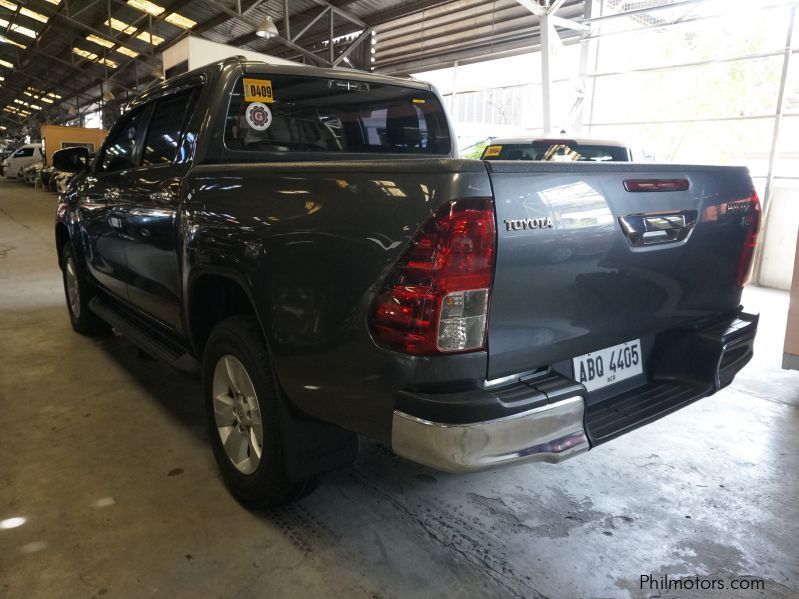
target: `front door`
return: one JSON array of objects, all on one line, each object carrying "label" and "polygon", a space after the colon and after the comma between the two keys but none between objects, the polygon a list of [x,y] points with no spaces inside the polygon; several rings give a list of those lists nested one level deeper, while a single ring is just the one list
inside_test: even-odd
[{"label": "front door", "polygon": [[93,172],[84,178],[77,189],[79,208],[87,266],[91,275],[101,286],[121,298],[127,298],[125,250],[121,234],[122,227],[121,208],[125,189],[131,180],[130,171],[135,165],[146,113],[143,108],[138,108],[123,116],[110,133],[93,168]]}]

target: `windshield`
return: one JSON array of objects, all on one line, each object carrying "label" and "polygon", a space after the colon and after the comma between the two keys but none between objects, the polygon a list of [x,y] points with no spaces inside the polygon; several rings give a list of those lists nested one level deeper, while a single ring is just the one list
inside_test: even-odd
[{"label": "windshield", "polygon": [[226,120],[225,145],[229,150],[264,153],[288,155],[298,152],[347,153],[378,153],[428,155],[448,155],[451,151],[451,139],[444,112],[436,95],[429,91],[379,83],[289,75],[243,76],[234,88]]},{"label": "windshield", "polygon": [[516,143],[488,146],[481,157],[485,160],[534,160],[570,162],[575,161],[592,161],[596,162],[617,161],[630,161],[627,149],[623,147],[597,144],[580,144],[574,141],[564,140],[554,140],[550,141],[536,141],[528,143]]}]

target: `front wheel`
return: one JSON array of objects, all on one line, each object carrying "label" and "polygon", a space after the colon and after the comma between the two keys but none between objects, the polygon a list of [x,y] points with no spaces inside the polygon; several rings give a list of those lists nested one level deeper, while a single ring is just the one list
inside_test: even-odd
[{"label": "front wheel", "polygon": [[234,497],[245,506],[252,508],[274,507],[300,498],[310,488],[311,482],[291,480],[286,472],[279,412],[279,398],[276,392],[268,351],[256,319],[250,316],[234,316],[223,321],[214,328],[206,345],[203,362],[203,388],[210,438],[214,455],[225,482]]},{"label": "front wheel", "polygon": [[67,242],[62,249],[61,256],[61,267],[66,301],[71,325],[75,331],[85,335],[94,336],[101,336],[110,333],[110,327],[89,309],[89,303],[96,293],[94,287],[81,276],[74,247],[71,242]]}]

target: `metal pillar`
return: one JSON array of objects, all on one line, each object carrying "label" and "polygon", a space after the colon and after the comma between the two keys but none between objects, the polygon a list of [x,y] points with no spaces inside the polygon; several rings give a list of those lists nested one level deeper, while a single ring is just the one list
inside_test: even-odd
[{"label": "metal pillar", "polygon": [[455,113],[457,94],[457,78],[459,65],[459,61],[455,60],[453,63],[452,78],[450,98],[450,114],[455,118]]},{"label": "metal pillar", "polygon": [[[593,122],[594,92],[597,78],[588,76],[589,64],[592,72],[596,73],[599,49],[599,40],[585,34],[581,41],[580,70],[581,98],[575,121],[575,130],[578,135],[583,135],[584,124]],[[602,0],[585,0],[584,19],[591,19],[598,15]]]},{"label": "metal pillar", "polygon": [[551,72],[552,60],[552,43],[557,37],[555,26],[577,30],[585,32],[589,31],[590,26],[554,15],[564,4],[565,0],[540,0],[515,0],[521,5],[540,18],[539,27],[542,75],[542,106],[544,135],[550,134],[552,126],[551,100],[552,76]]},{"label": "metal pillar", "polygon": [[552,48],[550,37],[550,29],[551,25],[548,14],[544,14],[540,18],[541,62],[542,88],[543,132],[545,136],[550,134],[551,130],[551,72],[550,72]]},{"label": "metal pillar", "polygon": [[771,199],[771,195],[773,190],[774,176],[774,167],[778,155],[780,131],[785,108],[786,91],[786,87],[793,55],[792,41],[795,25],[795,21],[797,9],[797,2],[794,2],[791,8],[780,83],[774,124],[765,191],[763,201],[763,209],[764,213]]}]

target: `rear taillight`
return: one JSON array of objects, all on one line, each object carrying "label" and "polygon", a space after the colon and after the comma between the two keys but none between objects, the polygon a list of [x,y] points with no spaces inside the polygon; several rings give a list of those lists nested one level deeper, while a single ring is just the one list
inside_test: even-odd
[{"label": "rear taillight", "polygon": [[492,198],[470,198],[449,201],[424,222],[388,276],[371,309],[370,326],[377,343],[385,347],[417,355],[480,350],[485,347],[487,314],[493,273],[496,235]]},{"label": "rear taillight", "polygon": [[745,216],[747,229],[745,238],[739,261],[737,280],[739,286],[743,286],[748,282],[754,253],[758,236],[761,213],[761,208],[759,198],[755,191],[750,198],[750,207]]}]

